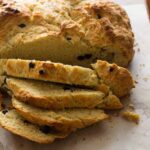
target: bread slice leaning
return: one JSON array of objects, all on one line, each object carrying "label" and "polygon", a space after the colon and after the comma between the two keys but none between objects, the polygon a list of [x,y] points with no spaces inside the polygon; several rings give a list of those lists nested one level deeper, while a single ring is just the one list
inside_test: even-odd
[{"label": "bread slice leaning", "polygon": [[13,78],[7,78],[6,81],[6,85],[9,90],[12,91],[13,94],[18,100],[26,102],[34,106],[35,106],[48,109],[54,109],[75,108],[93,108],[97,107],[104,108],[117,109],[122,108],[122,105],[119,99],[115,96],[111,94],[107,96],[103,93],[99,91],[84,89],[69,87],[65,85],[63,86],[61,85],[44,82],[32,80],[19,79]]},{"label": "bread slice leaning", "polygon": [[14,110],[9,110],[8,113],[4,114],[2,110],[0,113],[0,126],[1,126],[7,130],[15,134],[25,138],[32,141],[40,143],[50,143],[54,142],[55,139],[60,139],[64,138],[70,134],[68,133],[54,133],[48,132],[50,133],[44,133],[44,132],[39,126],[35,125],[32,124],[28,122],[22,117]]},{"label": "bread slice leaning", "polygon": [[31,122],[43,126],[41,125],[45,125],[53,127],[57,130],[63,132],[69,132],[74,131],[77,129],[84,128],[95,123],[99,122],[108,118],[108,115],[105,114],[104,111],[103,111],[99,109],[73,109],[55,110],[57,111],[51,110],[47,110],[35,107],[20,101],[15,98],[12,98],[12,103],[13,107],[17,110],[17,112],[27,120]]},{"label": "bread slice leaning", "polygon": [[98,76],[103,83],[109,86],[111,91],[117,96],[120,97],[124,96],[130,92],[130,91],[134,86],[134,81],[131,74],[126,68],[120,67],[113,63],[114,64],[111,64],[105,61],[98,60],[95,64],[92,64],[93,69],[96,71]]},{"label": "bread slice leaning", "polygon": [[65,64],[50,62],[52,61],[42,61],[32,60],[12,59],[1,59],[0,63],[4,65],[0,65],[1,66],[3,66],[3,70],[5,73],[6,74],[15,77],[32,79],[48,81],[73,85],[80,85],[89,87],[93,87],[97,85],[98,83],[98,79],[96,74],[94,70],[91,69],[78,66],[65,65]]}]

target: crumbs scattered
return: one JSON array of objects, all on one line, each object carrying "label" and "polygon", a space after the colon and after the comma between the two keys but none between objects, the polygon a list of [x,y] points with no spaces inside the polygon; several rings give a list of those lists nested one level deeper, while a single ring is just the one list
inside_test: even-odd
[{"label": "crumbs scattered", "polygon": [[134,123],[138,124],[140,120],[140,116],[136,113],[132,111],[125,111],[123,112],[122,113],[122,117],[128,121],[134,122]]},{"label": "crumbs scattered", "polygon": [[145,67],[145,64],[141,64],[138,66],[142,67]]},{"label": "crumbs scattered", "polygon": [[140,52],[140,48],[138,48],[137,51]]},{"label": "crumbs scattered", "polygon": [[139,74],[136,74],[136,77],[139,77]]},{"label": "crumbs scattered", "polygon": [[138,81],[135,80],[134,82],[136,83],[134,84],[138,84]]},{"label": "crumbs scattered", "polygon": [[130,103],[128,106],[128,109],[134,111],[132,110],[136,110],[135,109],[134,105]]},{"label": "crumbs scattered", "polygon": [[142,79],[146,82],[148,81],[148,78],[147,79],[146,77]]}]

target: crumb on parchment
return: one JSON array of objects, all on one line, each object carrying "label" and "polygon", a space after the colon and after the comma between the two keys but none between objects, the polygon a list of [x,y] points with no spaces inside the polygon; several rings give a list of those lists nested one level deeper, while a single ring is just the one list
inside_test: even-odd
[{"label": "crumb on parchment", "polygon": [[130,121],[134,122],[134,123],[138,124],[140,120],[140,116],[136,113],[132,111],[126,111],[122,112],[122,117],[127,120]]}]

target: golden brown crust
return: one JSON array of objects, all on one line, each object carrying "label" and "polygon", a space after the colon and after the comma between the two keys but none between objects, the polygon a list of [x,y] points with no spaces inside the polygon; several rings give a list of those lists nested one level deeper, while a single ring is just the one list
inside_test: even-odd
[{"label": "golden brown crust", "polygon": [[118,5],[113,2],[109,2],[96,0],[95,1],[83,0],[85,1],[77,0],[59,0],[51,1],[43,0],[31,2],[29,0],[25,1],[18,2],[14,2],[14,0],[1,0],[0,5],[0,57],[10,58],[24,58],[29,59],[52,60],[52,61],[85,66],[89,66],[91,63],[97,59],[104,59],[109,61],[114,62],[122,66],[127,66],[132,59],[134,53],[133,48],[134,37],[131,28],[130,24],[129,19],[125,11]]},{"label": "golden brown crust", "polygon": [[65,65],[60,63],[56,63],[48,61],[41,61],[29,60],[13,59],[10,59],[6,60],[1,60],[2,63],[3,61],[5,62],[1,64],[5,64],[3,68],[4,68],[4,72],[8,75],[21,78],[26,78],[40,80],[48,81],[73,85],[80,85],[84,86],[93,87],[97,85],[98,83],[98,79],[96,73],[91,69],[78,66]]},{"label": "golden brown crust", "polygon": [[94,64],[92,66],[96,71],[99,77],[102,82],[109,86],[112,91],[116,96],[120,97],[124,96],[130,92],[130,91],[134,86],[134,82],[132,77],[130,73],[127,69],[120,67],[115,64],[110,64],[105,61],[101,61],[99,60]]},{"label": "golden brown crust", "polygon": [[17,100],[18,99],[13,98],[12,101],[12,103],[17,112],[27,120],[33,123],[35,123],[41,125],[45,125],[53,127],[57,130],[61,131],[66,133],[74,131],[81,128],[84,128],[97,122],[107,119],[108,117],[102,110],[98,109],[75,109],[57,110],[58,111],[50,110],[46,110],[32,106],[29,105]]}]

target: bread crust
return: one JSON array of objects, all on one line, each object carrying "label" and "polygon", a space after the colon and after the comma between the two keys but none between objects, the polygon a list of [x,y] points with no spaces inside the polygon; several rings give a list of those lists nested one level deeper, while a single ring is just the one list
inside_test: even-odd
[{"label": "bread crust", "polygon": [[114,62],[122,66],[127,66],[133,57],[134,51],[133,52],[134,36],[131,27],[129,19],[125,11],[117,4],[113,2],[94,0],[96,1],[83,0],[85,1],[77,0],[72,1],[70,0],[64,0],[46,1],[48,0],[32,1],[32,2],[28,0],[19,2],[14,2],[14,0],[0,0],[0,58],[18,58],[46,60],[50,60],[56,62],[60,62],[68,64],[78,65],[85,66],[89,66],[94,61],[98,59],[102,59],[106,60],[110,62]]}]

